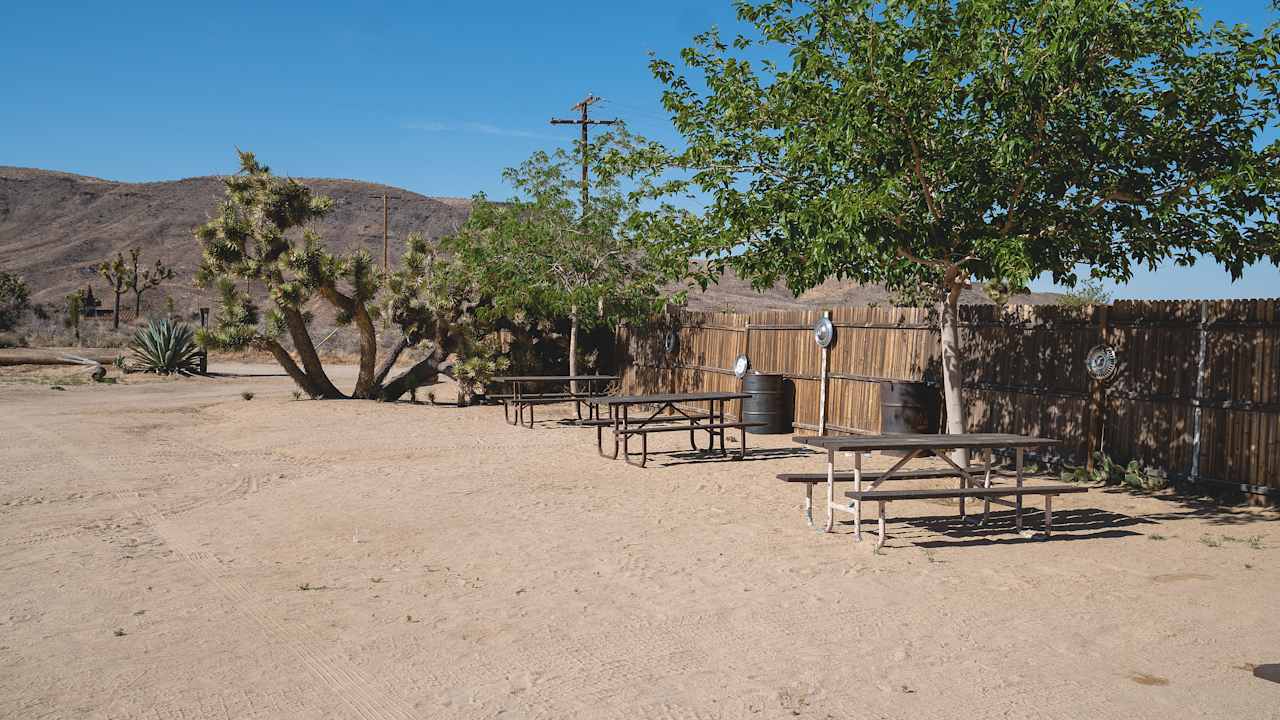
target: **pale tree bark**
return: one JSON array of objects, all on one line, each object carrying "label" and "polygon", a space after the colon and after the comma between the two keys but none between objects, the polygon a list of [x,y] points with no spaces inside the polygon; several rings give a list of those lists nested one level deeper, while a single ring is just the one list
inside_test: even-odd
[{"label": "pale tree bark", "polygon": [[[569,374],[573,376],[577,375],[577,350],[579,323],[578,310],[577,306],[572,306],[570,312],[570,320],[571,322],[569,344]],[[570,381],[570,392],[577,395],[577,385],[576,381]]]},{"label": "pale tree bark", "polygon": [[[947,434],[965,434],[967,429],[965,411],[962,394],[962,348],[959,326],[959,300],[964,280],[958,268],[951,268],[946,273],[944,281],[944,298],[940,304],[942,363]],[[962,467],[969,467],[969,453],[964,450],[956,450],[951,458]]]}]

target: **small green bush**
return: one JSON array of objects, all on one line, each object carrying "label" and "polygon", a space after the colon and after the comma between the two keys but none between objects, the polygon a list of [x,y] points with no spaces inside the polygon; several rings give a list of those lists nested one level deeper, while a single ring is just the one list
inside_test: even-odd
[{"label": "small green bush", "polygon": [[255,396],[254,392],[248,391],[244,391],[240,394],[243,400],[248,401],[252,400]]},{"label": "small green bush", "polygon": [[1066,482],[1090,483],[1114,485],[1118,485],[1145,492],[1153,492],[1165,489],[1169,484],[1167,472],[1156,468],[1143,466],[1135,460],[1123,466],[1115,462],[1103,452],[1095,452],[1094,457],[1094,466],[1091,471],[1086,467],[1069,467],[1060,473],[1060,478]]}]

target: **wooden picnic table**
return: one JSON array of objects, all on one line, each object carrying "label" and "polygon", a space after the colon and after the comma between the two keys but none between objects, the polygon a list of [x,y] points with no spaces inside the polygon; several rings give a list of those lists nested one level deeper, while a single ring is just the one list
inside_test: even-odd
[{"label": "wooden picnic table", "polygon": [[[681,431],[689,432],[691,449],[698,450],[696,432],[707,431],[709,438],[707,450],[713,450],[718,437],[721,455],[727,455],[724,438],[728,429],[740,430],[740,451],[737,458],[742,459],[746,453],[746,428],[764,424],[727,419],[726,414],[727,402],[749,398],[750,394],[739,392],[693,392],[587,398],[584,402],[597,408],[597,417],[601,408],[607,409],[608,417],[587,421],[596,426],[598,452],[605,457],[616,460],[621,445],[624,461],[643,468],[647,461],[647,438],[650,433]],[[606,427],[611,430],[614,442],[613,454],[605,454],[603,447],[603,434]],[[633,453],[628,449],[631,436],[640,436],[642,446],[640,453]],[[632,418],[631,409],[644,406],[651,408],[651,412]],[[706,413],[686,408],[699,403],[707,403]],[[638,455],[641,461],[633,462],[631,458]]]},{"label": "wooden picnic table", "polygon": [[[1052,498],[1058,494],[1085,492],[1086,488],[1076,485],[1024,485],[1024,454],[1027,449],[1056,445],[1058,440],[1011,434],[977,433],[952,435],[932,434],[899,434],[840,436],[795,436],[792,441],[827,451],[826,474],[783,474],[778,477],[786,482],[800,482],[806,485],[805,518],[812,528],[812,494],[815,483],[825,482],[827,487],[827,520],[823,533],[832,531],[835,511],[855,515],[855,540],[862,540],[862,503],[869,500],[878,503],[878,547],[885,543],[885,505],[895,500],[957,498],[961,518],[966,518],[966,498],[982,499],[984,506],[981,524],[986,523],[992,503],[1015,508],[1016,530],[1021,533],[1023,526],[1023,499],[1027,494],[1044,496],[1044,528],[1046,536],[1052,531]],[[959,488],[891,490],[878,490],[880,485],[889,480],[911,480],[944,477],[959,478]],[[996,450],[1013,450],[1016,477],[1014,485],[995,485],[992,480],[992,457]],[[889,470],[881,472],[863,472],[862,455],[876,451],[895,451],[905,453]],[[958,449],[977,451],[983,460],[980,470],[962,468],[944,452]],[[923,470],[905,470],[906,466],[927,453],[935,453],[948,467]],[[837,452],[852,453],[853,473],[835,471]],[[855,490],[846,493],[847,503],[835,502],[835,482],[851,482]],[[869,483],[870,490],[864,490],[864,483]]]},{"label": "wooden picnic table", "polygon": [[[574,401],[576,418],[582,420],[581,404],[583,400],[603,396],[597,384],[617,381],[619,376],[597,374],[581,375],[530,375],[496,376],[491,380],[508,384],[508,393],[492,396],[503,403],[504,417],[510,425],[523,425],[530,428],[534,426],[533,409],[535,405],[555,404]],[[564,392],[529,392],[528,385],[563,384],[568,386]],[[575,392],[573,385],[580,382],[586,383],[586,392]],[[528,422],[523,421],[527,411]]]}]

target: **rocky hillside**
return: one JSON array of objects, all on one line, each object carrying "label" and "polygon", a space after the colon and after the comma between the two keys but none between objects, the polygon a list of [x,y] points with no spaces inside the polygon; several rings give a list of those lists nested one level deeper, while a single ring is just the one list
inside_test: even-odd
[{"label": "rocky hillside", "polygon": [[[36,302],[57,303],[74,288],[92,285],[96,296],[109,306],[110,296],[94,269],[95,264],[137,245],[142,248],[142,259],[150,265],[157,257],[176,269],[177,278],[146,297],[147,306],[158,309],[166,296],[172,297],[178,310],[185,313],[212,300],[190,280],[199,262],[199,250],[191,231],[208,218],[222,194],[222,185],[216,176],[162,182],[124,183],[53,171],[0,166],[0,267],[24,276]],[[380,258],[382,233],[382,192],[393,196],[390,217],[392,263],[400,256],[401,244],[396,238],[418,230],[435,239],[449,233],[465,219],[471,203],[467,199],[427,197],[398,188],[352,180],[302,179],[317,192],[333,198],[336,209],[315,228],[336,249],[364,246]],[[832,281],[797,297],[783,287],[759,293],[737,277],[726,277],[706,292],[690,296],[692,309],[743,312],[801,307],[817,308],[891,302],[884,288]],[[1054,303],[1059,295],[1033,294],[1015,297],[1019,303]],[[966,303],[991,302],[979,290],[966,292]]]},{"label": "rocky hillside", "polygon": [[[207,303],[190,281],[199,261],[199,249],[191,230],[206,221],[224,191],[219,178],[208,177],[149,183],[125,183],[51,171],[0,166],[0,266],[25,277],[35,302],[57,302],[74,288],[92,284],[97,297],[107,299],[106,287],[94,270],[95,264],[137,245],[142,248],[142,259],[150,264],[158,257],[175,268],[178,277],[147,296],[147,304],[155,307],[167,293],[181,310]],[[392,262],[399,256],[402,244],[395,239],[416,230],[434,238],[447,234],[466,218],[471,202],[465,199],[428,197],[397,188],[352,180],[304,179],[305,184],[336,201],[334,211],[316,226],[317,231],[336,249],[365,246],[380,259],[382,251],[382,192],[392,195],[390,221]]]}]

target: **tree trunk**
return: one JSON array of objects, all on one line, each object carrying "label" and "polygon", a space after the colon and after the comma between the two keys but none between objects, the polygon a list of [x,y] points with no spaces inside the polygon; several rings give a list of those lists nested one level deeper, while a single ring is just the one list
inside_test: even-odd
[{"label": "tree trunk", "polygon": [[377,348],[376,329],[368,313],[364,303],[342,293],[333,287],[323,287],[321,291],[322,296],[338,309],[350,314],[354,320],[360,335],[360,353],[359,374],[351,397],[359,399],[372,399],[378,395],[375,380]]},{"label": "tree trunk", "polygon": [[439,374],[449,376],[452,369],[452,363],[437,361],[437,352],[432,352],[429,356],[389,382],[382,388],[380,397],[384,401],[395,401],[408,392],[420,386],[437,382]]},{"label": "tree trunk", "polygon": [[301,313],[296,308],[280,307],[294,345],[307,375],[318,391],[314,395],[327,399],[339,399],[345,397],[333,384],[325,373]]},{"label": "tree trunk", "polygon": [[355,321],[360,334],[360,359],[359,372],[355,388],[353,393],[353,397],[364,399],[372,399],[377,397],[376,367],[377,347],[376,328],[364,304],[353,300],[355,307]]},{"label": "tree trunk", "polygon": [[119,329],[120,315],[120,303],[121,293],[116,291],[115,298],[113,316],[113,329],[117,330]]},{"label": "tree trunk", "polygon": [[[579,321],[578,314],[578,308],[575,306],[571,308],[570,317],[571,323],[569,343],[569,375],[573,376],[577,375],[577,352]],[[570,393],[577,395],[577,385],[576,381],[570,381]]]},{"label": "tree trunk", "polygon": [[264,349],[270,352],[303,392],[312,397],[323,396],[322,392],[302,370],[284,348],[276,341],[263,338],[252,343],[260,349]]},{"label": "tree trunk", "polygon": [[374,388],[381,388],[387,376],[398,360],[400,356],[410,345],[409,339],[402,336],[384,360],[374,377]]},{"label": "tree trunk", "polygon": [[[953,269],[947,273],[944,285],[945,293],[940,309],[941,324],[942,363],[944,386],[944,403],[947,417],[946,426],[947,434],[966,434],[966,418],[962,395],[962,350],[959,328],[958,304],[963,282],[958,270]],[[963,467],[968,467],[969,453],[963,449],[953,452],[952,460]]]},{"label": "tree trunk", "polygon": [[135,290],[135,321],[141,318],[141,301],[142,293]]}]

